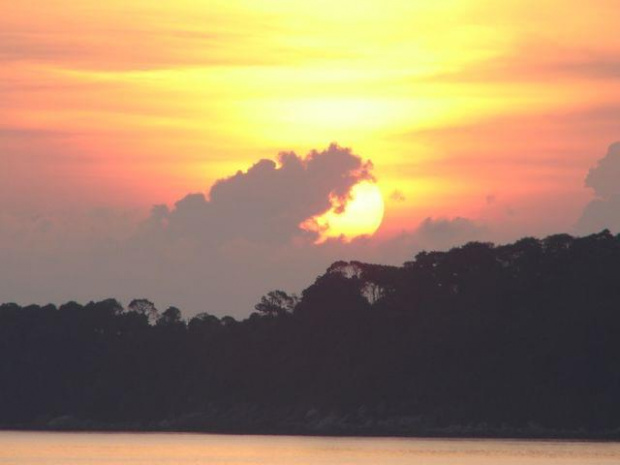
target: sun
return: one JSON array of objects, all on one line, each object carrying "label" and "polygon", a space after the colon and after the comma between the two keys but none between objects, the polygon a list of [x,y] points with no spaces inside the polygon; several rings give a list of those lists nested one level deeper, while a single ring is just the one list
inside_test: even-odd
[{"label": "sun", "polygon": [[354,185],[350,192],[350,198],[346,203],[344,211],[338,213],[335,207],[320,216],[313,217],[303,222],[300,227],[305,230],[317,232],[319,236],[317,243],[322,243],[331,238],[341,238],[348,242],[359,236],[371,236],[377,231],[382,222],[384,214],[384,203],[380,188],[374,183],[365,181]]}]

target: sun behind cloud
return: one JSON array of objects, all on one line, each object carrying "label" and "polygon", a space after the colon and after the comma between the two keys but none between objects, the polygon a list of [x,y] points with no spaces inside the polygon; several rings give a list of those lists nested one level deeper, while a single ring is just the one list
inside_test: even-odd
[{"label": "sun behind cloud", "polygon": [[352,187],[349,198],[343,206],[337,199],[332,199],[333,207],[324,214],[310,218],[299,225],[304,230],[316,232],[320,235],[316,242],[322,243],[331,238],[343,238],[347,243],[357,237],[373,235],[381,225],[384,214],[384,203],[382,194],[377,184],[369,181],[363,181]]}]

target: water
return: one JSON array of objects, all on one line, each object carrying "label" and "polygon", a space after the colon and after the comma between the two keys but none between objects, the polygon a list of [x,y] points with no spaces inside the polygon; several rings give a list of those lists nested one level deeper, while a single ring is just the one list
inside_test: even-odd
[{"label": "water", "polygon": [[264,465],[487,465],[620,465],[620,444],[612,443],[533,441],[364,438],[321,438],[269,436],[236,436],[185,434],[154,434],[44,433],[0,432],[0,464],[23,465],[185,465],[189,464]]}]

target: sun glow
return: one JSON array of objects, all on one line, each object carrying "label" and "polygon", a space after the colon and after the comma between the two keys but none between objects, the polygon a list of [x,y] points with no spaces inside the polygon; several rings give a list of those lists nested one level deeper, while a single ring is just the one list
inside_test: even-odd
[{"label": "sun glow", "polygon": [[317,232],[319,236],[317,243],[322,243],[331,238],[341,238],[348,242],[359,236],[369,236],[374,234],[381,225],[384,214],[384,201],[379,187],[373,183],[365,181],[355,185],[351,190],[350,196],[342,212],[338,212],[337,204],[330,210],[319,216],[313,217],[303,222],[300,226],[304,230]]}]

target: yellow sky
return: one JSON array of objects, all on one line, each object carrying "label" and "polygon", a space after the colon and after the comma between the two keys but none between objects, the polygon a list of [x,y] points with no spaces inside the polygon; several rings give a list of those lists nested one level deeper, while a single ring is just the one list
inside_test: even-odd
[{"label": "yellow sky", "polygon": [[[582,201],[588,193],[580,191],[584,172],[618,136],[620,109],[620,41],[617,33],[620,16],[617,0],[559,1],[488,0],[415,2],[407,0],[284,1],[112,0],[36,0],[24,2],[4,1],[0,25],[0,148],[12,164],[11,189],[22,204],[52,206],[66,202],[136,206],[175,201],[190,191],[206,191],[214,180],[245,168],[261,157],[273,157],[281,150],[309,151],[334,141],[373,161],[381,189],[386,196],[386,231],[412,227],[427,215],[495,215],[500,222],[494,198],[507,210],[534,205],[551,208],[561,199]],[[525,219],[532,221],[549,217],[540,212]]]}]

